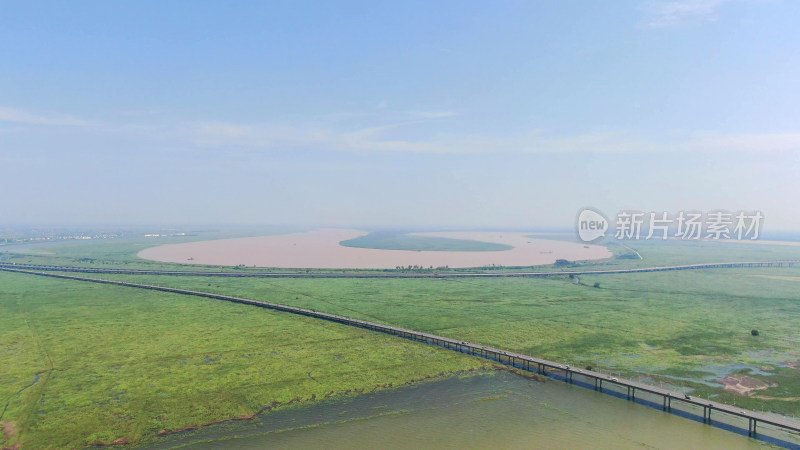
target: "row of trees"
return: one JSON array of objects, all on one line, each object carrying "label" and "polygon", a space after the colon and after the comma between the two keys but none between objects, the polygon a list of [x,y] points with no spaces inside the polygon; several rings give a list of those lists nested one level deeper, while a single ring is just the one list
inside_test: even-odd
[{"label": "row of trees", "polygon": [[423,271],[444,270],[448,270],[450,266],[440,266],[435,268],[431,264],[428,268],[420,265],[409,265],[407,266],[396,266],[394,269],[404,271]]}]

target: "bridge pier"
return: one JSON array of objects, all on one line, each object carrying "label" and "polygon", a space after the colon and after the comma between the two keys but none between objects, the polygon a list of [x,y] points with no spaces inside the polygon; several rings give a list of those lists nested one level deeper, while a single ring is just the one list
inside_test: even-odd
[{"label": "bridge pier", "polygon": [[[515,355],[498,349],[486,348],[480,349],[452,339],[336,315],[291,306],[212,293],[118,281],[97,279],[11,269],[0,266],[0,270],[50,277],[122,286],[216,299],[312,317],[407,338],[416,341],[458,350],[463,352],[467,348],[473,353],[477,352],[505,364],[514,364],[516,360],[522,360],[521,366],[531,368],[530,362],[538,363],[538,370],[544,375],[549,366],[555,373],[564,369],[565,381],[573,381],[573,370],[560,364],[523,355]],[[688,404],[703,407],[703,423],[711,423],[711,411],[715,408],[722,412],[748,419],[748,434],[754,437],[757,433],[757,421],[759,420],[787,431],[800,432],[800,423],[791,420],[739,409],[723,404],[709,401],[705,403],[699,398],[690,397],[685,394],[675,393],[677,399]],[[602,380],[607,377],[614,384],[627,387],[628,398],[635,400],[636,387],[649,393],[661,395],[664,402],[663,406],[667,411],[671,410],[671,396],[669,391],[645,384],[627,380],[619,380],[608,375],[593,372],[583,373],[578,370],[585,377],[595,378],[595,389],[602,390]],[[613,388],[615,395],[618,390]]]}]

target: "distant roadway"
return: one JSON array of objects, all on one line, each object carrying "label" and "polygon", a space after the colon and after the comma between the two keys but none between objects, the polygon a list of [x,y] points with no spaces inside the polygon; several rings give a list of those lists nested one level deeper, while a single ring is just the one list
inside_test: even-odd
[{"label": "distant roadway", "polygon": [[340,272],[323,272],[291,271],[276,272],[220,271],[195,271],[136,269],[106,268],[51,265],[21,264],[0,261],[0,270],[9,269],[86,273],[144,275],[191,276],[233,277],[296,278],[478,278],[501,277],[538,277],[618,274],[686,270],[737,268],[792,267],[800,262],[800,260],[784,260],[778,261],[711,263],[623,269],[560,271],[522,271],[500,272],[411,272],[391,271],[381,272],[375,271],[349,272],[344,269]]},{"label": "distant roadway", "polygon": [[[261,307],[345,324],[443,347],[452,350],[496,361],[524,370],[552,376],[557,375],[566,382],[573,382],[575,375],[584,380],[584,385],[603,392],[614,386],[625,388],[628,399],[635,401],[637,391],[657,396],[662,400],[663,410],[668,411],[682,403],[702,408],[702,419],[704,423],[712,423],[712,412],[716,412],[714,418],[720,413],[745,419],[748,426],[748,435],[757,435],[757,424],[766,424],[796,433],[800,432],[800,423],[788,417],[758,412],[693,396],[631,380],[614,377],[608,374],[586,369],[581,369],[535,357],[446,337],[328,313],[276,303],[206,292],[112,280],[89,278],[27,270],[18,265],[0,264],[0,270],[55,278],[114,285],[208,298]],[[799,261],[784,261],[767,263],[728,263],[723,267],[739,267],[732,265],[751,264],[761,265],[768,264],[791,264]],[[656,270],[680,270],[677,268],[702,268],[715,265],[694,265],[669,268],[660,268]],[[637,271],[633,269],[614,273],[624,273]],[[655,269],[639,269],[638,271],[651,271]],[[721,428],[728,428],[722,422]],[[114,269],[104,269],[107,273]]]}]

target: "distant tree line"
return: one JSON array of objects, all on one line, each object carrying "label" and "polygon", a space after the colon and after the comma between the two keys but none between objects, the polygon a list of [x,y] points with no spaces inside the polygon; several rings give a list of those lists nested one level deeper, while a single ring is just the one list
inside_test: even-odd
[{"label": "distant tree line", "polygon": [[410,265],[406,266],[396,266],[395,270],[407,272],[409,271],[428,272],[442,270],[449,270],[449,266],[441,266],[435,267],[431,265],[427,267],[420,265]]}]

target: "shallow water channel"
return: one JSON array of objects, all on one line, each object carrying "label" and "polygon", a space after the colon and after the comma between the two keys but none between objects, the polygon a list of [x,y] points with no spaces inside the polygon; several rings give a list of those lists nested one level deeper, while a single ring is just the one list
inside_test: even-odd
[{"label": "shallow water channel", "polygon": [[[263,414],[252,420],[231,422],[155,439],[146,448],[248,449],[367,448],[720,448],[728,449],[767,448],[774,445],[800,448],[800,436],[764,427],[759,428],[761,440],[747,437],[746,422],[720,415],[714,418],[722,427],[709,426],[700,421],[701,412],[685,409],[685,417],[555,380],[539,382],[505,372],[458,377],[350,398],[314,404]],[[731,425],[745,429],[730,431]]]}]

